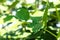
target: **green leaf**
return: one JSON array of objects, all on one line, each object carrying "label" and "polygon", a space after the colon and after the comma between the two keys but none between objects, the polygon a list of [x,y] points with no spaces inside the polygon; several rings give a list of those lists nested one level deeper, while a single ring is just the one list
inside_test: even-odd
[{"label": "green leaf", "polygon": [[34,21],[33,22],[37,23],[42,20],[42,17],[32,17],[30,18]]},{"label": "green leaf", "polygon": [[29,24],[28,23],[28,27],[32,27],[38,23],[40,23],[38,22],[42,20],[42,17],[31,17],[31,19],[33,22]]},{"label": "green leaf", "polygon": [[29,18],[29,13],[27,9],[26,8],[22,8],[18,11],[17,12],[16,17],[21,20],[28,20]]},{"label": "green leaf", "polygon": [[11,20],[13,16],[9,15],[8,14],[6,18],[4,18],[4,22]]},{"label": "green leaf", "polygon": [[38,32],[39,30],[43,28],[42,25],[42,21],[41,23],[42,17],[31,17],[31,18],[33,21],[33,23],[29,24],[28,27],[32,27],[34,29],[32,29],[34,33]]},{"label": "green leaf", "polygon": [[42,27],[42,23],[37,23],[39,24],[35,24],[33,28],[33,32],[36,33],[39,31],[40,31],[40,29],[44,28]]}]

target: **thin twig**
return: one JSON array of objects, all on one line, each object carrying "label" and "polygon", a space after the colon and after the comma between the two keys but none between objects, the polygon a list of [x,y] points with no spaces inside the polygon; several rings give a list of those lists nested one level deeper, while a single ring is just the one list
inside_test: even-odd
[{"label": "thin twig", "polygon": [[51,32],[45,29],[44,30],[52,35],[57,38],[57,36]]}]

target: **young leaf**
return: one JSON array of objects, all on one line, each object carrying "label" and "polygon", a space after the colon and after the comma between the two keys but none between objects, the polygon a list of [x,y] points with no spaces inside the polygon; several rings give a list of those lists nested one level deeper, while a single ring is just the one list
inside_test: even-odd
[{"label": "young leaf", "polygon": [[9,21],[11,19],[12,19],[13,16],[9,15],[8,14],[6,18],[4,18],[4,22]]},{"label": "young leaf", "polygon": [[29,13],[27,9],[26,8],[22,8],[18,11],[17,12],[16,17],[19,19],[24,20],[28,20],[29,18]]},{"label": "young leaf", "polygon": [[36,24],[35,24],[33,28],[33,32],[36,33],[41,30],[39,29],[42,29],[42,24],[40,23]]},{"label": "young leaf", "polygon": [[33,27],[34,26],[42,20],[42,17],[31,17],[32,23],[28,24],[28,27]]},{"label": "young leaf", "polygon": [[39,31],[41,31],[39,30],[43,28],[42,25],[42,21],[41,23],[42,17],[31,17],[31,18],[33,21],[34,22],[30,24],[27,26],[31,26],[34,33],[37,33]]}]

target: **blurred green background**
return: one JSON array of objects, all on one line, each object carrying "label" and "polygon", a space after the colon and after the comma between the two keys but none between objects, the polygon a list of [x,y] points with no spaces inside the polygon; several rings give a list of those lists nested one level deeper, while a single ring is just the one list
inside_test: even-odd
[{"label": "blurred green background", "polygon": [[60,40],[60,0],[0,0],[0,40]]}]

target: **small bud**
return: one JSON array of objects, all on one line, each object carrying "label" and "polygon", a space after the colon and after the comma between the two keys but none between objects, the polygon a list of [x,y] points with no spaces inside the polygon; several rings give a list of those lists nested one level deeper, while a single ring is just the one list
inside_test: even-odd
[{"label": "small bud", "polygon": [[0,28],[4,27],[3,26],[3,24],[0,24]]},{"label": "small bud", "polygon": [[53,2],[53,0],[49,0],[49,2]]},{"label": "small bud", "polygon": [[6,5],[11,5],[12,3],[10,1],[6,1]]},{"label": "small bud", "polygon": [[26,0],[26,3],[28,4],[32,4],[36,1],[34,0]]},{"label": "small bud", "polygon": [[18,26],[19,29],[23,28],[22,27],[22,25]]},{"label": "small bud", "polygon": [[23,6],[21,4],[17,4],[16,7],[17,8],[21,8]]},{"label": "small bud", "polygon": [[44,5],[39,5],[38,9],[43,9]]},{"label": "small bud", "polygon": [[12,11],[12,15],[16,16],[14,15],[16,15],[16,11]]},{"label": "small bud", "polygon": [[32,23],[32,22],[31,18],[30,20],[27,20],[27,22]]},{"label": "small bud", "polygon": [[58,27],[60,27],[60,22],[59,22],[55,25]]}]

